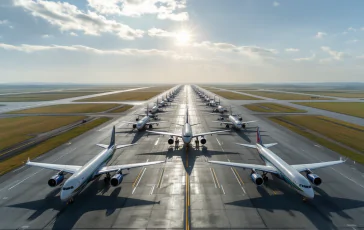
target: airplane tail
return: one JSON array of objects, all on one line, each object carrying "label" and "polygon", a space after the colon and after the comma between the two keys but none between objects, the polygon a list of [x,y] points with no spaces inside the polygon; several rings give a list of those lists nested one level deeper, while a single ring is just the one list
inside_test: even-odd
[{"label": "airplane tail", "polygon": [[113,126],[111,137],[110,143],[108,147],[110,147],[114,145],[115,145],[115,126]]},{"label": "airplane tail", "polygon": [[278,144],[279,143],[275,143],[263,144],[259,129],[259,127],[257,127],[257,144],[259,144],[264,147],[267,148],[269,148]]}]

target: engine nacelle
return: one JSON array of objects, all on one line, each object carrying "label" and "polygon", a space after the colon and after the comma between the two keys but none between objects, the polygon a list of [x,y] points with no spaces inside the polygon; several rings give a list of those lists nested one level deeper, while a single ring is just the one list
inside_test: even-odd
[{"label": "engine nacelle", "polygon": [[55,175],[48,180],[48,184],[50,187],[54,187],[58,185],[63,182],[64,178],[64,175],[62,175],[56,174],[58,175]]},{"label": "engine nacelle", "polygon": [[200,139],[200,143],[203,145],[206,144],[206,139],[204,137]]},{"label": "engine nacelle", "polygon": [[256,185],[261,186],[264,182],[264,181],[261,175],[256,173],[252,173],[251,175],[251,179]]},{"label": "engine nacelle", "polygon": [[137,126],[136,124],[133,124],[132,128],[133,127],[134,130]]},{"label": "engine nacelle", "polygon": [[139,118],[136,118],[136,121],[139,121]]},{"label": "engine nacelle", "polygon": [[174,143],[174,139],[173,138],[169,138],[168,140],[168,144],[172,145]]},{"label": "engine nacelle", "polygon": [[246,124],[242,124],[242,128],[245,129],[246,128]]},{"label": "engine nacelle", "polygon": [[151,130],[153,127],[153,125],[150,124],[149,127]]},{"label": "engine nacelle", "polygon": [[229,128],[230,127],[229,124],[226,124],[226,128]]},{"label": "engine nacelle", "polygon": [[318,175],[309,173],[308,175],[307,173],[307,177],[310,182],[315,185],[318,186],[322,183],[322,180]]},{"label": "engine nacelle", "polygon": [[113,176],[110,181],[110,184],[115,187],[119,185],[122,181],[123,179],[123,175],[121,174],[117,174]]}]

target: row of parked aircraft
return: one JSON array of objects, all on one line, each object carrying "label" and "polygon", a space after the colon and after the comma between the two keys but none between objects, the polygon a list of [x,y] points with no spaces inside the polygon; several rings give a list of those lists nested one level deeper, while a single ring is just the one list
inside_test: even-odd
[{"label": "row of parked aircraft", "polygon": [[[89,182],[105,174],[104,181],[114,186],[118,186],[122,181],[124,176],[122,170],[163,163],[166,161],[157,161],[131,164],[106,166],[117,149],[133,146],[135,144],[115,145],[115,127],[113,127],[109,145],[97,144],[105,149],[98,154],[83,166],[75,165],[66,165],[32,162],[28,159],[27,165],[34,166],[59,171],[58,173],[49,179],[48,185],[54,187],[61,184],[65,178],[65,174],[73,174],[63,184],[60,196],[62,201],[73,202],[73,198],[82,191]],[[217,161],[209,161],[209,163],[233,167],[238,167],[251,170],[250,176],[252,180],[257,186],[261,186],[264,182],[268,180],[267,173],[273,175],[287,183],[290,187],[303,196],[304,200],[314,198],[314,191],[312,185],[319,186],[322,182],[321,178],[312,172],[312,170],[331,166],[345,162],[344,160],[305,164],[300,164],[290,165],[269,149],[278,143],[263,144],[258,127],[257,129],[257,141],[255,145],[247,144],[237,144],[246,147],[256,149],[261,159],[264,161],[265,165],[240,163]],[[205,144],[206,140],[203,136],[229,131],[227,130],[216,131],[194,134],[191,127],[198,124],[190,124],[188,109],[186,109],[185,120],[184,124],[179,124],[181,127],[181,133],[177,133],[148,131],[146,132],[165,135],[169,135],[168,143],[173,144],[175,139],[181,138],[187,148],[194,137],[198,141],[199,136],[201,144]],[[174,91],[173,98],[176,97],[181,87],[179,87]],[[307,173],[305,177],[300,173]],[[147,109],[147,118],[149,110]],[[228,116],[235,116],[231,114]]]}]

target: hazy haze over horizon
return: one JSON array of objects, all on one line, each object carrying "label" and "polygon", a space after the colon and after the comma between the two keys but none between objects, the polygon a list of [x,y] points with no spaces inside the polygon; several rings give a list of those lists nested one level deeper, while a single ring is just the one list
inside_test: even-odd
[{"label": "hazy haze over horizon", "polygon": [[364,82],[364,40],[363,1],[335,2],[324,0],[318,2],[281,0],[276,1],[194,0],[90,0],[72,1],[68,0],[56,1],[34,0],[1,0],[0,8],[0,82],[19,83],[23,82],[74,83],[216,83],[220,82],[255,83],[351,82]]}]

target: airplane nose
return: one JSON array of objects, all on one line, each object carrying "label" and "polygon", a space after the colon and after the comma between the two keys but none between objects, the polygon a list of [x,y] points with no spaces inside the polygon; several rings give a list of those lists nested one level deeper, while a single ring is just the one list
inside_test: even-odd
[{"label": "airplane nose", "polygon": [[70,196],[69,194],[63,191],[61,191],[60,196],[61,201],[65,202],[69,200]]},{"label": "airplane nose", "polygon": [[313,199],[314,197],[314,191],[311,187],[311,189],[309,189],[305,192],[305,196],[309,199]]}]

